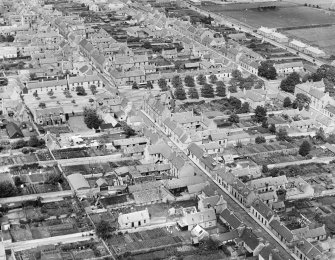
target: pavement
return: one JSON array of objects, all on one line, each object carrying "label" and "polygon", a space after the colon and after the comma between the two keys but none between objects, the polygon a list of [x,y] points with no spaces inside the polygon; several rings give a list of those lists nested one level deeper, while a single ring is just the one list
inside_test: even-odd
[{"label": "pavement", "polygon": [[225,199],[229,205],[229,209],[233,211],[236,215],[247,227],[251,227],[253,231],[257,236],[261,237],[272,245],[276,247],[279,251],[279,253],[284,259],[289,260],[298,259],[272,232],[257,220],[254,216],[249,213],[249,210],[242,206],[230,193],[217,183],[211,175],[202,167],[195,162],[191,160],[181,148],[174,141],[164,134],[160,127],[152,121],[150,117],[143,111],[140,111],[140,115],[144,118],[144,122],[149,126],[152,126],[156,128],[157,132],[161,137],[163,139],[169,143],[174,149],[178,149],[189,158],[190,163],[192,164],[196,172],[206,179],[209,183],[212,190],[215,191]]}]

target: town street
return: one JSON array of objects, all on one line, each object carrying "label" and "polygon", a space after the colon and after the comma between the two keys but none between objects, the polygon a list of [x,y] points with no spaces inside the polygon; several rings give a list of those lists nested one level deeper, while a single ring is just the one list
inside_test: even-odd
[{"label": "town street", "polygon": [[[284,244],[280,242],[276,236],[252,217],[249,213],[247,209],[242,206],[238,201],[221,186],[219,186],[212,176],[208,173],[199,165],[193,161],[189,158],[188,158],[191,163],[195,169],[195,171],[203,177],[210,183],[210,187],[220,195],[222,195],[227,202],[229,209],[231,209],[246,226],[252,228],[254,233],[260,237],[264,238],[264,243],[268,242],[269,243],[278,249],[280,254],[284,259],[289,260],[298,259],[295,255],[288,250]],[[147,125],[156,129],[158,134],[171,146],[175,149],[179,149],[184,155],[188,157],[185,152],[174,141],[164,134],[159,126],[153,122],[149,116],[142,110],[140,114],[143,117],[144,121]]]}]

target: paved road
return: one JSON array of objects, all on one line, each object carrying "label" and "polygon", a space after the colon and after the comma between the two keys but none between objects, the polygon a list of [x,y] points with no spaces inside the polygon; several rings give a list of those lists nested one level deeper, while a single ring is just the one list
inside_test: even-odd
[{"label": "paved road", "polygon": [[[273,234],[268,233],[263,226],[258,223],[254,218],[250,216],[248,212],[239,204],[229,195],[220,187],[201,169],[194,162],[189,159],[182,150],[184,156],[193,166],[198,174],[205,178],[209,183],[214,193],[216,191],[220,195],[222,195],[225,200],[226,200],[228,204],[230,209],[234,212],[239,219],[242,220],[245,225],[252,228],[254,233],[260,237],[261,237],[267,242],[274,246],[278,249],[280,254],[284,258],[282,259],[291,260],[295,259],[292,254],[288,252],[286,248],[285,248],[275,239]],[[144,120],[144,121],[148,126],[152,126],[156,128],[158,133],[162,139],[169,143],[172,148],[181,150],[177,146],[174,142],[163,133],[160,128],[158,128],[144,112],[140,110],[140,114]]]},{"label": "paved road", "polygon": [[[194,6],[190,3],[189,6],[190,9],[201,13],[207,16],[209,15],[213,18],[218,20],[222,22],[227,26],[231,28],[236,28],[234,29],[239,30],[252,35],[259,38],[263,38],[265,41],[270,43],[273,45],[286,50],[293,54],[297,54],[297,50],[291,48],[284,44],[280,43],[277,42],[271,39],[265,37],[253,31],[256,29],[235,19],[228,17],[204,10],[198,7]],[[313,63],[314,63],[319,66],[320,66],[326,63],[325,62],[316,58],[313,57],[300,52],[299,51],[299,56],[304,59]]]}]

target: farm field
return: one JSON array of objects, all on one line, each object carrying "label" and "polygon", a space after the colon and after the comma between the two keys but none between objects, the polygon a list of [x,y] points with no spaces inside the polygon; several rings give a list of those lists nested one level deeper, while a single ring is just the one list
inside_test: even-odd
[{"label": "farm field", "polygon": [[298,27],[300,26],[326,24],[335,24],[335,15],[327,15],[322,11],[313,8],[302,6],[280,7],[274,10],[260,11],[256,9],[227,10],[224,6],[218,5],[208,5],[206,6],[202,6],[203,9],[217,13],[221,13],[222,15],[230,17],[240,21],[241,22],[247,24],[256,28],[263,26],[275,28]]},{"label": "farm field", "polygon": [[323,49],[327,52],[326,53],[330,55],[335,54],[335,26],[334,26],[329,27],[315,28],[303,29],[291,30],[285,31],[285,35],[286,34],[307,43],[311,45],[316,45],[322,49]]}]

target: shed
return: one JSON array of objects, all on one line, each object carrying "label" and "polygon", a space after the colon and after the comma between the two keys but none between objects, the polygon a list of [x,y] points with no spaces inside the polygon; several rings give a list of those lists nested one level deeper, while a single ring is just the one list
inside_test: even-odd
[{"label": "shed", "polygon": [[13,139],[18,138],[23,138],[24,136],[21,130],[18,125],[13,122],[8,122],[6,126],[6,130],[9,137],[9,138]]},{"label": "shed", "polygon": [[88,182],[81,173],[75,173],[68,176],[68,179],[71,185],[74,189],[76,191],[86,189],[90,189],[90,186]]}]

